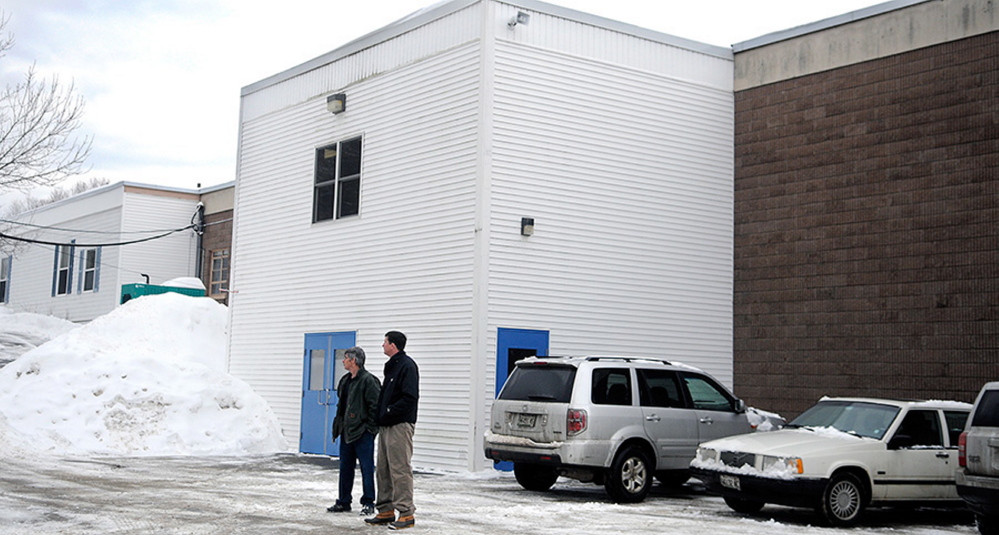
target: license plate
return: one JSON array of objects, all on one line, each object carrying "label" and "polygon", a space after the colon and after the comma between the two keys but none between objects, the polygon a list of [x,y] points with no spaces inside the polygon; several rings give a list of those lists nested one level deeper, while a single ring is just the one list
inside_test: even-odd
[{"label": "license plate", "polygon": [[537,415],[531,414],[518,414],[517,416],[516,425],[519,427],[528,427],[532,428],[536,425]]},{"label": "license plate", "polygon": [[741,490],[740,480],[737,476],[725,475],[720,475],[720,484],[724,487],[736,490]]}]

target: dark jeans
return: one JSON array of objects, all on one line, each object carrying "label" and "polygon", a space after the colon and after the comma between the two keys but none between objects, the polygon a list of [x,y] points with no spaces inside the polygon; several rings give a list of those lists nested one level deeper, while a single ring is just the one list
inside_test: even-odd
[{"label": "dark jeans", "polygon": [[361,505],[373,505],[375,500],[374,463],[374,435],[366,431],[359,439],[352,443],[340,442],[340,456],[339,497],[336,502],[346,505],[351,504],[356,465],[359,461],[362,478],[362,485],[363,493],[360,499]]}]

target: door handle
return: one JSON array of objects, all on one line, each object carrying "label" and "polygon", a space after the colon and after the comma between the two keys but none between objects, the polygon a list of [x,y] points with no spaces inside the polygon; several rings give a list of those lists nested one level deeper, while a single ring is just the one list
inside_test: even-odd
[{"label": "door handle", "polygon": [[657,416],[659,415],[652,414],[645,417],[645,421],[656,422],[661,421],[661,417]]},{"label": "door handle", "polygon": [[950,457],[950,454],[946,452],[937,452],[936,455],[937,458],[946,459]]},{"label": "door handle", "polygon": [[703,417],[699,419],[700,423],[709,425],[713,424],[713,420],[709,417]]}]

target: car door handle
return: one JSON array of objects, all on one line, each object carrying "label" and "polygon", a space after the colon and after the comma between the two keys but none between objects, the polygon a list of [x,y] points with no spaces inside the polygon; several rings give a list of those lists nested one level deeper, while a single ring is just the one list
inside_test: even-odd
[{"label": "car door handle", "polygon": [[713,424],[713,420],[709,417],[703,417],[699,419],[700,423],[709,425]]},{"label": "car door handle", "polygon": [[653,414],[654,415],[649,415],[645,417],[645,421],[656,422],[661,421],[661,417],[657,415]]},{"label": "car door handle", "polygon": [[940,452],[936,453],[936,455],[937,458],[946,459],[950,457],[949,453],[945,452]]}]

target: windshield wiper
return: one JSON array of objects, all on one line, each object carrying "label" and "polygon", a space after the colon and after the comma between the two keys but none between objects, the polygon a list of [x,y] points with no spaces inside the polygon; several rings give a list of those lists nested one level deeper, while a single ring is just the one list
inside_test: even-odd
[{"label": "windshield wiper", "polygon": [[528,395],[528,399],[532,401],[551,401],[555,400],[555,397],[551,395],[539,394],[534,395]]}]

